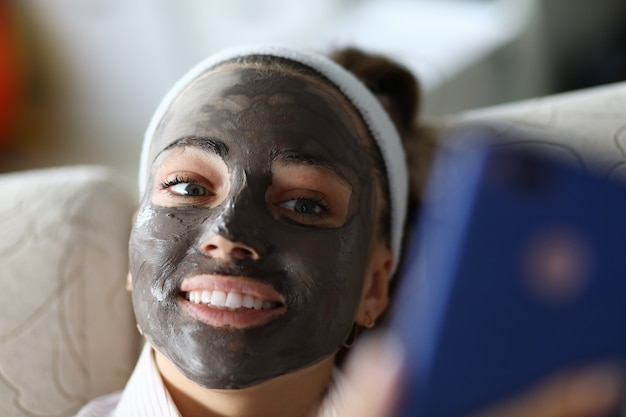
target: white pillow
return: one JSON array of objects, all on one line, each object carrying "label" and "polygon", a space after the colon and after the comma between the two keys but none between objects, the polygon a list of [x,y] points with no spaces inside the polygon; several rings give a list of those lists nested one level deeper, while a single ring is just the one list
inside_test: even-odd
[{"label": "white pillow", "polygon": [[85,166],[57,168],[0,175],[0,415],[4,417],[73,415],[88,399],[122,388],[134,366],[140,342],[131,308],[130,295],[124,290],[127,271],[127,245],[135,199],[127,185],[135,183],[122,178],[105,168]]}]

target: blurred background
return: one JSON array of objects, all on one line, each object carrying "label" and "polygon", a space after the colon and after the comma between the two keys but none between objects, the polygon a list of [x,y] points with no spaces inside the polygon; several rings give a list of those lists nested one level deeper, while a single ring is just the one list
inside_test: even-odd
[{"label": "blurred background", "polygon": [[142,134],[162,95],[185,70],[212,52],[228,46],[252,42],[279,42],[326,52],[342,46],[358,46],[370,52],[383,53],[403,63],[417,75],[423,87],[423,116],[438,117],[467,109],[626,80],[626,1],[618,0],[175,0],[3,0],[0,4],[0,172],[68,164],[103,164],[115,167],[134,185]]}]

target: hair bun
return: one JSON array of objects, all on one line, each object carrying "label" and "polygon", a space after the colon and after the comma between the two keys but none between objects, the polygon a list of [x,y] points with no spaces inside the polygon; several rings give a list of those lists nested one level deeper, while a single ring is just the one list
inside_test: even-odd
[{"label": "hair bun", "polygon": [[403,66],[381,55],[370,54],[353,47],[335,51],[329,57],[351,72],[367,86],[375,95],[390,115],[399,130],[405,132],[411,130],[414,125],[414,120],[419,110],[420,92],[420,86],[413,74]]}]

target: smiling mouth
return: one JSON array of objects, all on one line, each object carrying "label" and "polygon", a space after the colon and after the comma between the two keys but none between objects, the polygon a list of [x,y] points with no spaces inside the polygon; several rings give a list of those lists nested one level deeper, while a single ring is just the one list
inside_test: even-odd
[{"label": "smiling mouth", "polygon": [[180,304],[184,311],[193,319],[213,327],[242,329],[261,326],[283,315],[287,310],[287,306],[282,295],[268,285],[249,278],[207,274],[203,274],[186,278],[181,284],[179,295]]},{"label": "smiling mouth", "polygon": [[273,310],[282,307],[282,303],[273,301],[267,301],[249,294],[244,294],[232,291],[228,292],[217,290],[212,291],[206,290],[200,291],[191,291],[181,293],[182,297],[193,304],[202,305],[207,307],[221,310],[234,311],[261,310]]}]

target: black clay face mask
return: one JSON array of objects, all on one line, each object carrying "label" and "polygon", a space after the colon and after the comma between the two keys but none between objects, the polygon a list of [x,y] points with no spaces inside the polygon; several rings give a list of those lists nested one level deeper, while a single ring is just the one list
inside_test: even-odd
[{"label": "black clay face mask", "polygon": [[183,374],[203,387],[225,389],[246,387],[313,365],[337,351],[349,333],[360,300],[374,226],[375,200],[369,161],[362,143],[363,129],[344,99],[330,88],[303,75],[262,71],[246,67],[223,67],[195,80],[172,105],[158,127],[151,149],[152,173],[130,239],[130,268],[133,279],[133,302],[137,321],[148,341],[175,364]]}]

